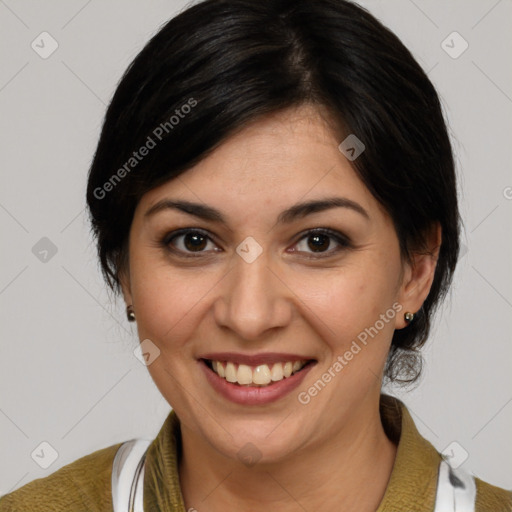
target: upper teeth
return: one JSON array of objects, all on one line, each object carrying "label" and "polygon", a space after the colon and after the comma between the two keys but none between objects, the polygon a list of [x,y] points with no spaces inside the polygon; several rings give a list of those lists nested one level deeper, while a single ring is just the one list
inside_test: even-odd
[{"label": "upper teeth", "polygon": [[259,365],[253,368],[250,366],[243,364],[236,365],[235,363],[229,362],[211,361],[213,370],[221,377],[232,383],[237,383],[241,385],[267,385],[271,382],[279,381],[290,376],[302,368],[308,361],[303,361],[287,362],[283,363],[279,362],[273,364],[271,368],[266,364]]}]

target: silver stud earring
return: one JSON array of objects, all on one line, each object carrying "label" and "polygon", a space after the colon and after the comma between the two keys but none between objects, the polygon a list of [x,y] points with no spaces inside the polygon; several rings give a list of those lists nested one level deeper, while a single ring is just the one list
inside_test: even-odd
[{"label": "silver stud earring", "polygon": [[132,305],[128,305],[126,309],[127,318],[129,322],[134,322],[136,319],[134,309]]},{"label": "silver stud earring", "polygon": [[415,316],[415,314],[410,312],[406,312],[404,315],[404,318],[407,323],[408,323],[412,322]]}]

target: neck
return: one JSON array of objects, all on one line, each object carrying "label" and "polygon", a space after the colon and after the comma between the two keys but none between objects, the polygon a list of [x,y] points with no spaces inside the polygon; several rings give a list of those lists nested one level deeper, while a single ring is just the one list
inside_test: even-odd
[{"label": "neck", "polygon": [[240,462],[222,456],[203,440],[197,438],[197,434],[182,428],[183,455],[179,468],[181,488],[187,510],[219,512],[227,509],[261,511],[279,507],[280,512],[297,511],[299,506],[306,510],[321,510],[325,511],[354,510],[361,512],[375,512],[384,495],[391,473],[396,453],[396,447],[387,437],[383,429],[378,409],[367,411],[362,407],[344,428],[329,437],[327,441],[304,449],[279,463],[263,464],[247,467]]}]

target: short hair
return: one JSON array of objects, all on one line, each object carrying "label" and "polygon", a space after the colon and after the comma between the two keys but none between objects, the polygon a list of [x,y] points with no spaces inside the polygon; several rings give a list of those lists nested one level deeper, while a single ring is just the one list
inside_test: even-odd
[{"label": "short hair", "polygon": [[450,287],[459,252],[460,217],[458,207],[454,158],[438,95],[427,75],[398,37],[365,9],[347,0],[204,0],[189,7],[163,25],[131,63],[121,79],[107,110],[98,144],[89,172],[87,201],[103,274],[113,291],[120,291],[120,273],[127,263],[129,231],[136,206],[144,193],[174,178],[201,161],[230,136],[263,115],[306,104],[326,108],[343,135],[355,134],[366,148],[351,164],[353,169],[393,220],[403,260],[409,260],[413,253],[425,251],[426,234],[438,222],[442,229],[442,242],[430,292],[410,326],[394,332],[384,374],[391,382],[412,383],[420,376],[422,359],[419,350],[428,338],[433,314]]}]

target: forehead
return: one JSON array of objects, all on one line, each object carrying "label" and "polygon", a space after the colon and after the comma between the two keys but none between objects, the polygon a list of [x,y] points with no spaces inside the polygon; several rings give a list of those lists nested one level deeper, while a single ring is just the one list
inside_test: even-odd
[{"label": "forehead", "polygon": [[263,208],[282,210],[282,206],[319,197],[342,195],[358,202],[367,210],[377,207],[373,197],[358,176],[347,159],[338,148],[342,136],[324,110],[307,105],[260,117],[244,127],[228,138],[209,155],[196,165],[179,176],[146,193],[140,201],[140,207],[146,210],[168,196],[203,202],[222,210],[239,209],[261,215]]}]

